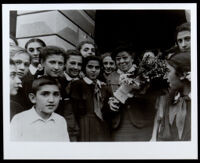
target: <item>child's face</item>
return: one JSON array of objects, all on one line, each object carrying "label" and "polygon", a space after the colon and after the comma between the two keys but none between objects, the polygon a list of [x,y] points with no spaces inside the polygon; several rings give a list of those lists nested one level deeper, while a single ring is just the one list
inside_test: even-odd
[{"label": "child's face", "polygon": [[79,74],[81,70],[82,66],[82,57],[80,56],[71,55],[67,61],[66,64],[65,68],[66,66],[66,72],[69,76],[73,78],[78,77]]},{"label": "child's face", "polygon": [[104,71],[107,75],[108,74],[112,73],[115,69],[116,68],[115,65],[114,59],[113,61],[112,58],[109,56],[105,57],[103,60]]},{"label": "child's face", "polygon": [[19,87],[21,87],[22,82],[17,75],[17,73],[16,66],[14,65],[10,65],[10,95],[16,95],[18,91]]},{"label": "child's face", "polygon": [[80,52],[84,58],[88,56],[95,55],[95,48],[93,44],[89,44],[87,43],[83,45],[82,46],[80,50]]},{"label": "child's face", "polygon": [[41,86],[38,91],[37,91],[35,96],[32,102],[35,103],[35,107],[38,113],[43,117],[51,115],[57,108],[59,104],[60,98],[60,92],[58,86],[54,85],[43,85],[45,86]]},{"label": "child's face", "polygon": [[45,74],[52,77],[56,77],[60,76],[63,72],[64,66],[64,57],[61,55],[53,55],[55,54],[48,56],[44,62],[42,64],[44,68]]},{"label": "child's face", "polygon": [[191,51],[190,50],[190,31],[182,31],[180,32],[179,32],[177,36],[177,40],[178,46],[181,52]]},{"label": "child's face", "polygon": [[167,63],[167,67],[169,70],[169,71],[166,75],[166,77],[169,83],[171,89],[177,89],[181,86],[181,82],[179,78],[176,74],[176,72],[175,68],[171,66],[171,65]]},{"label": "child's face", "polygon": [[91,60],[87,63],[86,68],[86,76],[92,80],[96,80],[98,76],[100,73],[100,65],[98,61],[94,60]]},{"label": "child's face", "polygon": [[28,44],[27,49],[27,50],[32,57],[31,62],[34,63],[39,63],[39,59],[40,51],[39,51],[42,47],[40,43],[38,42],[32,42]]},{"label": "child's face", "polygon": [[12,57],[12,60],[15,62],[17,70],[17,75],[18,75],[20,79],[24,77],[28,72],[29,70],[30,60],[30,56],[28,54],[24,53],[19,53],[21,54],[16,54],[16,55]]}]

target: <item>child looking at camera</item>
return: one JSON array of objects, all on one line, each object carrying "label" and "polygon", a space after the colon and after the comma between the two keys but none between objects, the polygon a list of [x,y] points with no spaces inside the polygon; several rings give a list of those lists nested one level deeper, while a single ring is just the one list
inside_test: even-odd
[{"label": "child looking at camera", "polygon": [[34,80],[32,86],[32,90],[29,96],[30,99],[33,104],[32,108],[28,110],[15,115],[11,122],[11,140],[16,141],[69,141],[69,138],[67,130],[67,123],[63,117],[54,112],[57,108],[59,104],[61,98],[60,91],[60,84],[56,80],[51,77],[43,76]]}]

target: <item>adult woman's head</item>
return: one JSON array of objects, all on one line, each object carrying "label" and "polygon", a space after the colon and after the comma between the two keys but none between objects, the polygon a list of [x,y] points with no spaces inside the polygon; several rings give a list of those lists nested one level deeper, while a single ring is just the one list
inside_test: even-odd
[{"label": "adult woman's head", "polygon": [[31,57],[29,53],[28,54],[27,50],[17,46],[13,46],[12,51],[10,51],[10,57],[15,63],[17,70],[17,74],[21,79],[25,77],[24,76],[28,73],[29,69],[30,61],[31,61]]},{"label": "adult woman's head", "polygon": [[187,73],[191,71],[190,64],[190,54],[189,56],[188,52],[184,52],[186,53],[179,53],[173,56],[168,60],[167,61],[167,66],[169,70],[169,72],[167,74],[167,78],[170,84],[170,87],[173,89],[178,89],[182,87],[186,84],[189,84],[189,80],[184,77],[188,74]]},{"label": "adult woman's head", "polygon": [[103,54],[102,53],[101,57],[103,65],[103,70],[106,75],[108,75],[112,73],[116,68],[115,61],[112,59],[111,54],[110,52],[107,52]]},{"label": "adult woman's head", "polygon": [[132,48],[129,46],[121,46],[117,48],[112,52],[111,56],[114,61],[115,61],[117,68],[124,72],[127,72],[133,65],[135,58],[135,53],[133,53]]},{"label": "adult woman's head", "polygon": [[77,51],[78,49],[84,58],[85,58],[85,57],[93,55],[94,56],[96,52],[97,47],[96,46],[93,42],[89,41],[83,41],[79,43],[77,47]]},{"label": "adult woman's head", "polygon": [[32,38],[34,39],[30,39],[25,45],[25,50],[26,48],[28,52],[31,56],[31,64],[37,66],[39,64],[40,60],[40,55],[39,57],[40,53],[40,49],[43,47],[46,47],[46,45],[43,40],[36,38]]},{"label": "adult woman's head", "polygon": [[83,67],[83,71],[88,78],[92,80],[96,80],[100,73],[100,69],[102,65],[101,60],[99,57],[95,56],[89,56],[85,58],[83,64],[84,62]]}]

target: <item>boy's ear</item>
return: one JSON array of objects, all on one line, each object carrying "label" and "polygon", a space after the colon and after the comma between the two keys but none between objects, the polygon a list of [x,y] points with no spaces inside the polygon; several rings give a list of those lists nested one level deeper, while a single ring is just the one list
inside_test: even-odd
[{"label": "boy's ear", "polygon": [[29,93],[29,97],[30,101],[34,104],[36,103],[36,97],[34,93]]}]

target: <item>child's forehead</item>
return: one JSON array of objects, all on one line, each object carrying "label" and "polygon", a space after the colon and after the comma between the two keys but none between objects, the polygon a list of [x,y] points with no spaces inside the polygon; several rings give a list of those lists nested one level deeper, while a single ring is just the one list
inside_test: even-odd
[{"label": "child's forehead", "polygon": [[64,60],[64,58],[62,54],[49,54],[46,59],[50,59],[61,58]]},{"label": "child's forehead", "polygon": [[38,91],[59,91],[59,87],[57,85],[51,84],[44,84],[46,85],[39,86]]}]

